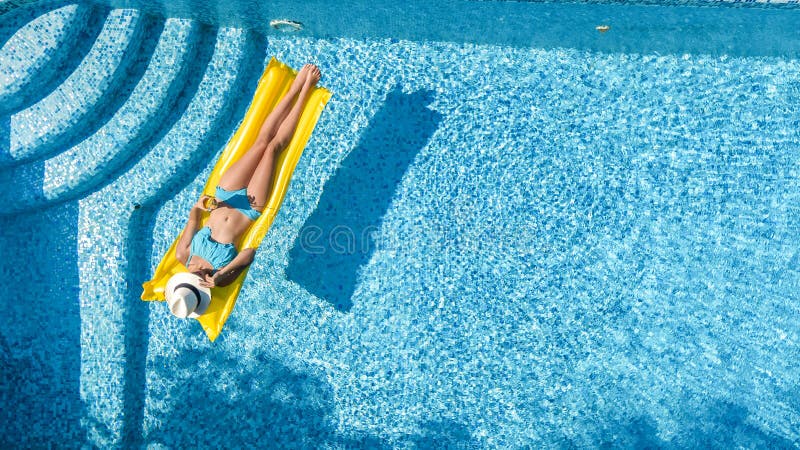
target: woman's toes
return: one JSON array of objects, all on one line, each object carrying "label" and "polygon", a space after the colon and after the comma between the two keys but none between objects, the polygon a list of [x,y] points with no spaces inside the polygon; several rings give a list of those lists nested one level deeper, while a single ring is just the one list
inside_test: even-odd
[{"label": "woman's toes", "polygon": [[315,83],[319,81],[321,74],[320,70],[317,66],[313,65],[312,66],[308,75],[309,77],[309,81],[315,84]]},{"label": "woman's toes", "polygon": [[296,88],[300,88],[307,81],[308,75],[310,71],[307,64],[298,71],[292,85]]}]

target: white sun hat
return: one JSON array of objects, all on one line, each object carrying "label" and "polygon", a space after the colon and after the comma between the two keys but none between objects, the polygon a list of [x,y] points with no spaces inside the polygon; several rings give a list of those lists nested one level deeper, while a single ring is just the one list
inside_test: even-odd
[{"label": "white sun hat", "polygon": [[187,272],[182,272],[172,276],[169,280],[166,287],[165,294],[169,309],[176,317],[183,318],[196,318],[206,312],[211,300],[211,296],[210,289],[200,285],[200,277],[195,274]]}]

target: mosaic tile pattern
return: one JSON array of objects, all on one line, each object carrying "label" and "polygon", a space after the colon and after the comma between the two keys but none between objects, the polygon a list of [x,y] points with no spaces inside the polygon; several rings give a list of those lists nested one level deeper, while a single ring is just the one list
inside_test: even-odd
[{"label": "mosaic tile pattern", "polygon": [[[4,263],[0,264],[0,275],[7,280],[27,280],[21,283],[7,282],[6,295],[0,320],[0,367],[4,376],[0,386],[0,447],[5,449],[26,448],[49,448],[70,443],[77,447],[86,439],[80,423],[84,409],[78,390],[80,379],[80,348],[73,345],[80,340],[80,308],[75,299],[80,289],[75,251],[77,244],[77,204],[63,204],[38,213],[20,216],[0,217],[0,257]],[[24,247],[12,242],[26,242]]]},{"label": "mosaic tile pattern", "polygon": [[33,79],[42,77],[42,72],[61,66],[60,58],[70,53],[62,47],[69,45],[77,36],[81,29],[85,27],[90,17],[91,7],[75,5],[68,5],[40,16],[17,31],[0,49],[0,58],[4,63],[0,70],[0,104],[7,105],[11,108],[16,107],[15,98],[21,97],[21,93]]},{"label": "mosaic tile pattern", "polygon": [[0,0],[0,13],[5,13],[12,10],[16,9],[27,4],[33,3],[38,0]]},{"label": "mosaic tile pattern", "polygon": [[[193,72],[195,42],[199,33],[198,26],[190,21],[178,19],[168,19],[143,76],[138,81],[129,98],[97,132],[74,147],[45,161],[43,179],[40,189],[32,189],[29,183],[18,182],[13,184],[0,195],[0,199],[9,200],[11,210],[22,211],[75,197],[92,189],[109,177],[114,177],[114,173],[147,146],[148,139],[156,133],[174,104],[178,92],[184,87],[186,75]],[[4,177],[15,180],[36,179],[39,175],[40,167],[36,164],[15,167],[5,172]]]},{"label": "mosaic tile pattern", "polygon": [[36,104],[12,116],[8,153],[1,156],[3,162],[19,162],[46,155],[55,146],[67,139],[67,135],[78,127],[88,126],[84,120],[88,115],[95,113],[99,103],[107,100],[115,95],[123,95],[113,90],[125,76],[128,62],[134,61],[141,35],[146,32],[146,22],[138,11],[129,9],[119,9],[111,12],[101,33],[90,52],[79,67],[58,89]]},{"label": "mosaic tile pattern", "polygon": [[36,0],[2,0],[0,3],[0,15],[2,15],[2,20],[0,23],[0,30],[14,32],[32,20],[41,15],[42,9],[50,10],[55,9],[60,6],[64,6],[65,2],[59,2]]},{"label": "mosaic tile pattern", "polygon": [[653,0],[635,0],[632,2],[629,0],[618,0],[617,3],[626,4],[638,4],[668,6],[699,6],[718,7],[722,6],[729,7],[762,7],[793,8],[797,8],[800,4],[799,0],[671,0],[667,1]]},{"label": "mosaic tile pattern", "polygon": [[[797,42],[797,25],[800,21],[800,8],[792,7],[695,8],[678,6],[670,2],[648,4],[637,2],[539,2],[455,0],[384,2],[377,8],[367,1],[335,2],[316,2],[312,5],[291,0],[219,2],[140,0],[120,0],[107,3],[119,6],[135,5],[155,14],[192,18],[208,23],[249,28],[277,37],[285,34],[268,26],[271,20],[287,18],[302,23],[303,29],[293,36],[325,38],[333,37],[360,40],[384,39],[465,43],[547,49],[566,48],[614,53],[674,54],[683,53],[737,56],[770,56],[800,58]],[[597,31],[599,26],[607,26],[606,32]],[[700,29],[705,39],[696,39]],[[736,2],[738,6],[758,3]]]},{"label": "mosaic tile pattern", "polygon": [[[182,19],[170,19],[165,22],[164,29],[144,75],[139,81],[127,101],[100,130],[77,146],[46,161],[43,188],[45,198],[50,201],[57,201],[67,196],[74,196],[76,192],[85,192],[95,186],[97,182],[111,175],[131,158],[141,153],[142,147],[146,148],[148,138],[157,132],[175,102],[177,94],[185,86],[187,75],[196,73],[194,51],[199,32],[197,24]],[[17,198],[30,198],[19,192]]]},{"label": "mosaic tile pattern", "polygon": [[[215,29],[172,19],[160,24],[166,44],[154,53],[152,69],[180,80],[178,59],[190,61],[183,91],[163,87],[138,98],[150,120],[120,114],[117,125],[132,132],[89,137],[120,153],[141,127],[153,135],[132,162],[97,164],[94,147],[78,154],[87,164],[63,167],[38,161],[28,165],[32,186],[46,186],[46,170],[85,171],[85,184],[103,188],[50,208],[14,214],[13,197],[0,203],[0,275],[10,280],[10,301],[0,317],[0,363],[14,372],[0,387],[0,400],[22,414],[0,413],[0,447],[45,447],[59,442],[92,447],[209,448],[248,446],[257,441],[283,448],[489,448],[564,447],[790,448],[798,446],[800,351],[798,287],[800,128],[800,60],[761,51],[725,54],[592,52],[576,48],[521,48],[463,43],[338,38],[264,37],[236,28]],[[265,61],[273,54],[296,68],[308,60],[318,62],[333,96],[299,164],[284,205],[254,262],[236,308],[221,337],[211,345],[196,322],[174,319],[162,303],[141,303],[138,291],[180,229],[215,160],[243,114]],[[154,125],[154,98],[176,97],[165,119]],[[200,417],[203,423],[203,440],[190,433]],[[14,123],[3,117],[0,126],[14,131]],[[696,33],[688,41],[714,40]]]},{"label": "mosaic tile pattern", "polygon": [[[797,61],[683,56],[598,55],[575,51],[518,50],[466,45],[274,39],[272,51],[294,64],[317,59],[326,69],[326,81],[335,94],[301,164],[280,216],[260,251],[222,341],[209,346],[195,324],[175,320],[154,304],[150,324],[148,413],[157,442],[170,447],[190,444],[176,432],[189,422],[158,419],[187,415],[194,409],[169,398],[193,398],[198,366],[211,386],[204,395],[218,406],[212,424],[231,423],[244,410],[249,419],[237,432],[267,429],[279,443],[309,440],[332,448],[349,441],[393,448],[446,442],[453,446],[503,448],[563,446],[790,446],[800,438],[791,425],[800,419],[795,392],[785,390],[799,369],[792,361],[798,350],[795,256],[800,219],[793,205],[797,198],[796,157],[800,68]],[[379,218],[373,250],[361,267],[306,266],[308,274],[334,285],[356,271],[356,285],[348,311],[327,299],[308,294],[309,279],[286,272],[305,225],[327,205]],[[201,188],[202,176],[161,210],[154,232],[153,266],[182,225],[181,218]],[[369,201],[372,187],[385,182],[383,165],[405,160],[395,152],[422,140],[384,211]],[[348,192],[337,181],[344,170],[367,178],[362,188],[326,202],[327,193]],[[437,111],[441,120],[428,125],[414,118],[430,116],[423,109]],[[293,381],[282,386],[271,380],[271,374],[286,372]],[[276,397],[285,403],[285,412],[248,405],[270,405]],[[319,403],[305,405],[303,391],[315,392]],[[304,410],[309,421],[296,421],[292,407]],[[208,445],[232,438],[224,429]],[[783,287],[764,290],[765,279]]]},{"label": "mosaic tile pattern", "polygon": [[[796,0],[571,0],[560,2],[565,3],[611,4],[638,5],[671,6],[691,6],[714,7],[737,7],[746,8],[750,7],[783,8],[796,8],[800,5],[800,1]],[[540,2],[540,0],[519,0],[523,2]],[[549,0],[549,2],[558,3],[560,0],[553,1]],[[486,1],[484,0],[472,0],[475,1]]]},{"label": "mosaic tile pattern", "polygon": [[[122,443],[124,421],[119,421],[126,405],[123,401],[126,384],[126,363],[130,357],[117,358],[103,349],[109,348],[125,348],[125,332],[142,333],[125,324],[127,306],[144,306],[135,303],[121,308],[116,300],[121,292],[127,292],[129,267],[140,267],[142,261],[129,259],[138,240],[148,242],[147,236],[128,235],[133,214],[144,215],[149,207],[137,211],[134,205],[153,205],[173,174],[197,165],[198,156],[210,157],[209,143],[218,143],[229,136],[231,103],[230,98],[250,88],[243,86],[253,70],[252,53],[247,33],[237,29],[222,29],[215,36],[217,42],[204,42],[213,46],[213,55],[207,66],[191,72],[196,75],[202,73],[202,79],[188,106],[175,124],[161,140],[125,174],[103,189],[81,200],[79,228],[84,239],[78,249],[78,261],[82,282],[81,296],[82,340],[86,345],[82,348],[83,368],[81,383],[83,395],[94,405],[87,414],[90,443],[100,447]],[[97,390],[95,386],[108,386],[113,394]],[[98,278],[97,273],[108,273],[107,277]]]}]

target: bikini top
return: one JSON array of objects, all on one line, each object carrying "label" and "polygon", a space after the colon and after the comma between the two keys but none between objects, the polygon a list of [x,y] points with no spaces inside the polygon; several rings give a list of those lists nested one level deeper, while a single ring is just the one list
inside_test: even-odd
[{"label": "bikini top", "polygon": [[189,258],[186,263],[191,260],[192,256],[196,255],[201,257],[210,263],[215,271],[230,263],[238,253],[233,243],[222,244],[216,241],[211,237],[211,229],[206,225],[196,233],[191,241]]}]

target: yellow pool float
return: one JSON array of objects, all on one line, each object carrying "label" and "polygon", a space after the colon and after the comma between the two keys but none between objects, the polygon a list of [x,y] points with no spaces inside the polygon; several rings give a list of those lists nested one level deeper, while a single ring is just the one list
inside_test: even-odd
[{"label": "yellow pool float", "polygon": [[[240,126],[223,151],[204,187],[202,194],[213,196],[222,174],[250,148],[255,141],[260,128],[269,113],[288,90],[297,74],[295,70],[272,58],[260,79],[252,102]],[[249,228],[236,243],[236,248],[240,250],[248,248],[257,249],[270,227],[286,194],[294,169],[331,94],[326,88],[316,87],[309,97],[291,142],[277,158],[271,194],[261,216]],[[212,299],[207,311],[197,319],[212,342],[218,337],[233,308],[249,268],[243,271],[229,286],[211,288]],[[151,280],[143,284],[142,301],[165,300],[165,286],[171,276],[187,270],[176,258],[176,247],[180,238],[179,234],[159,264]],[[204,225],[210,214],[204,213],[200,227]]]}]

